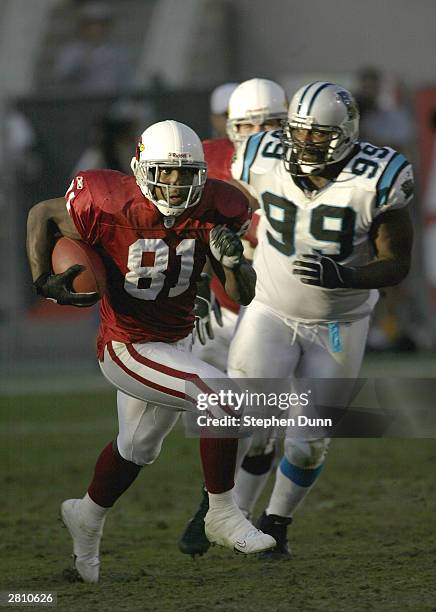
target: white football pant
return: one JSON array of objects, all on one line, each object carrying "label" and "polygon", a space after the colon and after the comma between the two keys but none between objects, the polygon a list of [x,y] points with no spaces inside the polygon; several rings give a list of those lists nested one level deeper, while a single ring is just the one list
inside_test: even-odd
[{"label": "white football pant", "polygon": [[[200,395],[216,391],[232,389],[236,392],[241,391],[222,372],[194,356],[191,351],[192,341],[191,336],[173,344],[158,342],[125,344],[113,341],[107,344],[100,367],[106,379],[118,389],[118,408],[119,434],[117,440],[118,448],[122,457],[139,465],[151,464],[159,454],[163,440],[176,423],[181,411],[190,411],[196,416],[206,414],[218,418],[236,415],[231,407],[222,403],[215,406],[209,406],[208,411],[200,412],[197,408],[197,400]],[[223,430],[223,435],[234,436],[238,430],[230,427]],[[240,444],[241,452],[246,450],[247,445]]]},{"label": "white football pant", "polygon": [[[254,300],[246,310],[230,347],[228,367],[229,376],[236,378],[249,378],[256,379],[269,378],[292,379],[292,391],[301,392],[308,389],[299,388],[298,379],[333,379],[356,378],[359,373],[364,353],[369,322],[369,317],[350,323],[338,323],[334,338],[328,325],[312,324],[305,324],[280,317],[275,312]],[[350,385],[322,385],[315,383],[317,403],[324,406],[346,406],[352,397],[355,386],[350,380]],[[254,435],[253,445],[259,446],[259,437],[267,444],[267,437],[264,431]],[[291,453],[291,444],[285,444],[286,456]],[[286,457],[292,462],[295,457]]]}]

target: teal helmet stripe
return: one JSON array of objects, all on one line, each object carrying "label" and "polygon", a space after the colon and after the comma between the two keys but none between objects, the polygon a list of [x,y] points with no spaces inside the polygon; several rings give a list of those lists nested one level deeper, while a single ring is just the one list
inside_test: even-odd
[{"label": "teal helmet stripe", "polygon": [[388,163],[378,181],[376,187],[376,208],[385,205],[389,195],[389,193],[399,174],[409,163],[405,157],[401,153],[396,153]]},{"label": "teal helmet stripe", "polygon": [[298,105],[297,114],[299,114],[306,95],[311,87],[316,84],[320,83],[320,81],[317,81],[310,83],[305,89],[301,97]]},{"label": "teal helmet stripe", "polygon": [[318,95],[326,88],[330,86],[334,86],[333,84],[328,82],[324,82],[314,93],[308,105],[308,107],[306,113],[308,115],[310,115],[313,105]]},{"label": "teal helmet stripe", "polygon": [[248,183],[249,181],[249,177],[250,169],[255,159],[260,145],[262,140],[268,132],[260,132],[251,136],[247,141],[244,156],[243,164],[243,168],[241,176],[241,180]]}]

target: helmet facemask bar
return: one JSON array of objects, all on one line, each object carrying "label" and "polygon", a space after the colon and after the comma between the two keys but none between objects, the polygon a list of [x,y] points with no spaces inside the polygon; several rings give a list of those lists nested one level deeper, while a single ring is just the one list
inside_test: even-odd
[{"label": "helmet facemask bar", "polygon": [[[138,161],[133,169],[136,179],[138,185],[146,196],[149,199],[155,204],[162,214],[176,216],[181,214],[188,208],[195,206],[200,200],[206,182],[207,174],[207,164],[204,162],[191,162],[187,163],[181,160],[154,160],[152,161]],[[173,169],[184,168],[193,170],[192,182],[188,184],[175,184],[162,182],[159,178],[160,173],[163,168]],[[174,205],[170,199],[171,195],[169,190],[177,190],[182,200],[180,204]],[[163,199],[158,199],[156,193],[156,188],[160,189],[163,195]]]},{"label": "helmet facemask bar", "polygon": [[252,112],[246,113],[242,118],[233,118],[227,120],[227,134],[230,140],[236,145],[243,143],[249,136],[249,134],[241,134],[238,129],[240,125],[248,125],[261,126],[265,123],[275,120],[279,121],[281,124],[287,117],[287,112],[270,112],[264,111],[262,112]]},{"label": "helmet facemask bar", "polygon": [[[282,140],[284,148],[284,163],[287,171],[294,176],[319,175],[327,165],[336,163],[342,156],[344,149],[349,147],[349,139],[338,126],[326,126],[309,123],[306,117],[304,122],[296,119],[284,124]],[[303,141],[297,137],[300,130],[307,130],[310,136]],[[325,135],[325,138],[321,138],[317,141],[316,135],[318,132],[320,136]]]},{"label": "helmet facemask bar", "polygon": [[294,95],[290,103],[288,113],[288,120],[284,126],[283,140],[285,168],[294,176],[321,175],[325,168],[342,161],[351,153],[358,138],[359,130],[359,112],[353,96],[346,90],[340,86],[333,83],[316,81],[300,88]]}]

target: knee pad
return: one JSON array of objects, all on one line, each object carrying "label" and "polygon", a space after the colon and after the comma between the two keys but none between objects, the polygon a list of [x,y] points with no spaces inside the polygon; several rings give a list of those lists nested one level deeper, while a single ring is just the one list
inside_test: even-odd
[{"label": "knee pad", "polygon": [[268,455],[275,451],[277,446],[275,437],[273,437],[273,430],[266,429],[259,431],[257,431],[252,435],[250,447],[247,453],[247,456],[251,457],[263,455]]},{"label": "knee pad", "polygon": [[320,438],[322,439],[311,440],[289,439],[285,439],[284,452],[286,459],[292,464],[303,469],[313,469],[319,467],[324,462],[328,447],[330,442],[330,438]]}]

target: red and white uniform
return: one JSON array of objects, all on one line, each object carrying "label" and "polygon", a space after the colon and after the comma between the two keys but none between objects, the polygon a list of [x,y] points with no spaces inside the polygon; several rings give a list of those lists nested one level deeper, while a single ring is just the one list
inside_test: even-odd
[{"label": "red and white uniform", "polygon": [[83,240],[95,248],[104,259],[109,286],[101,304],[101,324],[98,341],[99,358],[108,341],[133,342],[175,342],[189,335],[194,323],[193,309],[197,283],[206,260],[209,242],[209,232],[216,225],[225,224],[237,232],[249,216],[246,198],[236,189],[220,181],[208,180],[199,204],[176,218],[173,228],[165,228],[164,218],[153,204],[145,198],[132,177],[110,170],[86,171],[76,178],[67,194],[67,203],[70,214]]},{"label": "red and white uniform", "polygon": [[[181,410],[194,410],[198,393],[208,391],[205,379],[223,379],[223,373],[191,354],[191,333],[194,321],[193,310],[197,283],[206,260],[209,244],[209,232],[216,225],[225,224],[237,232],[249,217],[248,201],[239,190],[221,181],[207,180],[200,203],[176,217],[173,227],[165,228],[165,219],[154,205],[144,197],[133,177],[109,170],[85,171],[75,178],[66,195],[68,210],[82,239],[96,249],[104,261],[107,273],[107,292],[101,303],[101,324],[97,343],[101,369],[108,380],[120,390],[118,405],[120,431],[118,441],[121,454],[127,459],[136,447],[134,436],[140,436],[145,413],[156,406]],[[153,444],[159,445],[169,429],[168,417],[155,417],[156,429],[160,422],[165,423],[164,431],[157,431]],[[215,412],[221,416],[228,410],[221,405]]]}]

